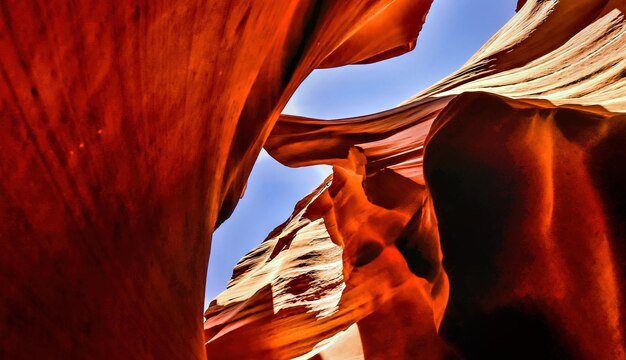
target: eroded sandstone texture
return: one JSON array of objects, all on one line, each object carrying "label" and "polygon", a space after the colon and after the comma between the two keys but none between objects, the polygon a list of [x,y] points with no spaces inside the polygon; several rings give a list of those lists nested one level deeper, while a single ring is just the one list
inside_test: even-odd
[{"label": "eroded sandstone texture", "polygon": [[333,164],[334,174],[295,207],[294,214],[237,264],[227,290],[217,297],[206,312],[205,335],[207,353],[214,358],[416,359],[466,358],[473,359],[625,359],[626,190],[626,114],[626,5],[623,0],[520,0],[518,14],[457,72],[398,107],[382,113],[357,118],[328,121],[282,116],[264,145],[270,154],[286,165]]},{"label": "eroded sandstone texture", "polygon": [[200,0],[78,1],[0,0],[0,279],[0,359],[206,359],[202,320],[204,285],[212,231],[230,214],[242,192],[250,169],[280,112],[297,86],[315,68],[380,60],[411,49],[432,0],[258,0]]}]

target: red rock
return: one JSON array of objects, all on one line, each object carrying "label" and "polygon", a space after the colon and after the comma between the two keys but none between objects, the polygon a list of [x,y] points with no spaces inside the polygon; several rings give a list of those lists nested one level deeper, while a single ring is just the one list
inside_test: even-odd
[{"label": "red rock", "polygon": [[[4,146],[0,156],[0,284],[0,358],[15,359],[54,358],[138,359],[143,358],[183,359],[206,358],[202,326],[202,306],[211,232],[230,214],[242,192],[251,167],[280,112],[299,83],[316,67],[377,60],[409,49],[422,24],[397,19],[423,18],[431,1],[205,1],[75,2],[29,0],[0,3],[0,142]],[[381,41],[363,42],[375,30]]]},{"label": "red rock", "polygon": [[[620,144],[626,143],[626,64],[623,50],[626,46],[626,6],[618,0],[552,1],[532,0],[461,69],[397,108],[369,116],[329,121],[282,116],[264,145],[270,154],[286,165],[333,164],[333,176],[297,205],[293,215],[238,264],[227,289],[204,314],[208,354],[237,353],[239,358],[294,357],[325,359],[345,358],[386,359],[496,358],[519,359],[544,358],[626,359],[624,290],[626,227],[626,196],[621,186],[626,180],[626,154]],[[242,338],[252,346],[241,349]]]}]

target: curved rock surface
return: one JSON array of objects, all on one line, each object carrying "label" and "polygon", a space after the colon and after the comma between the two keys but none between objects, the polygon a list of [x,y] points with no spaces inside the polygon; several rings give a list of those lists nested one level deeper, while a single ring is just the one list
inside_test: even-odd
[{"label": "curved rock surface", "polygon": [[242,192],[251,167],[280,112],[297,86],[314,68],[375,61],[410,50],[420,29],[431,0],[277,1],[244,1],[240,0],[70,1],[0,1],[0,144],[0,284],[0,358],[7,359],[147,359],[206,359],[202,323],[202,306],[211,232],[230,214]]},{"label": "curved rock surface", "polygon": [[226,291],[217,297],[206,312],[205,335],[207,352],[220,358],[411,359],[467,358],[472,359],[626,359],[625,279],[626,269],[626,152],[622,146],[626,141],[626,5],[620,0],[520,1],[518,14],[457,72],[394,109],[368,116],[328,121],[282,115],[264,146],[273,157],[289,166],[333,164],[333,175],[297,205],[292,216],[238,264]]}]

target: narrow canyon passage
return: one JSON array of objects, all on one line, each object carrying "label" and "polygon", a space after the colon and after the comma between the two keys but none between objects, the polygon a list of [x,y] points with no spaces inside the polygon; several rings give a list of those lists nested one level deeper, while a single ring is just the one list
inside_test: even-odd
[{"label": "narrow canyon passage", "polygon": [[[394,109],[371,115],[332,121],[283,115],[264,146],[279,161],[290,166],[333,165],[333,177],[299,203],[291,216],[238,264],[228,288],[206,311],[207,353],[229,348],[221,358],[348,358],[382,359],[391,358],[569,358],[607,359],[624,358],[621,275],[623,271],[623,200],[606,197],[624,177],[623,150],[610,146],[623,136],[626,105],[624,48],[626,39],[623,5],[618,1],[560,2],[528,1],[511,21],[458,71]],[[240,337],[257,341],[252,349],[236,349]],[[343,249],[341,260],[337,259],[334,245]],[[360,347],[345,347],[350,342],[360,343]]]},{"label": "narrow canyon passage", "polygon": [[[0,244],[0,359],[492,359],[625,359],[626,181],[626,5],[623,0],[519,0],[515,15],[459,68],[423,90],[402,88],[403,103],[325,120],[329,116],[280,114],[312,70],[378,62],[413,51],[434,0],[266,1],[231,0],[76,1],[0,0]],[[230,217],[245,191],[249,175],[262,150],[286,167],[329,166],[333,172],[295,204],[293,212],[236,264],[228,287],[203,309],[212,233]]]},{"label": "narrow canyon passage", "polygon": [[[405,44],[415,40],[422,24],[412,20],[425,18],[431,0],[321,1],[204,1],[184,0],[77,2],[28,0],[0,2],[0,140],[6,150],[0,153],[0,240],[0,328],[0,358],[206,359],[202,319],[205,279],[212,233],[231,213],[243,191],[250,170],[283,107],[298,85],[313,69],[384,58],[410,50]],[[380,42],[368,42],[366,35],[384,26]]]}]

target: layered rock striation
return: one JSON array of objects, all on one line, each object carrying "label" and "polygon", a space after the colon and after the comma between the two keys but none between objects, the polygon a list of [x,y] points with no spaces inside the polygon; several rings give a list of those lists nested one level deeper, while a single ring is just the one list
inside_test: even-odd
[{"label": "layered rock striation", "polygon": [[394,109],[362,117],[328,121],[281,115],[264,146],[273,157],[289,166],[332,164],[334,174],[295,207],[294,214],[237,264],[227,290],[218,296],[205,313],[206,353],[217,358],[387,359],[500,358],[626,359],[624,287],[626,268],[626,196],[622,186],[626,179],[626,60],[626,4],[617,0],[551,1],[521,0],[517,15],[458,71]]}]

